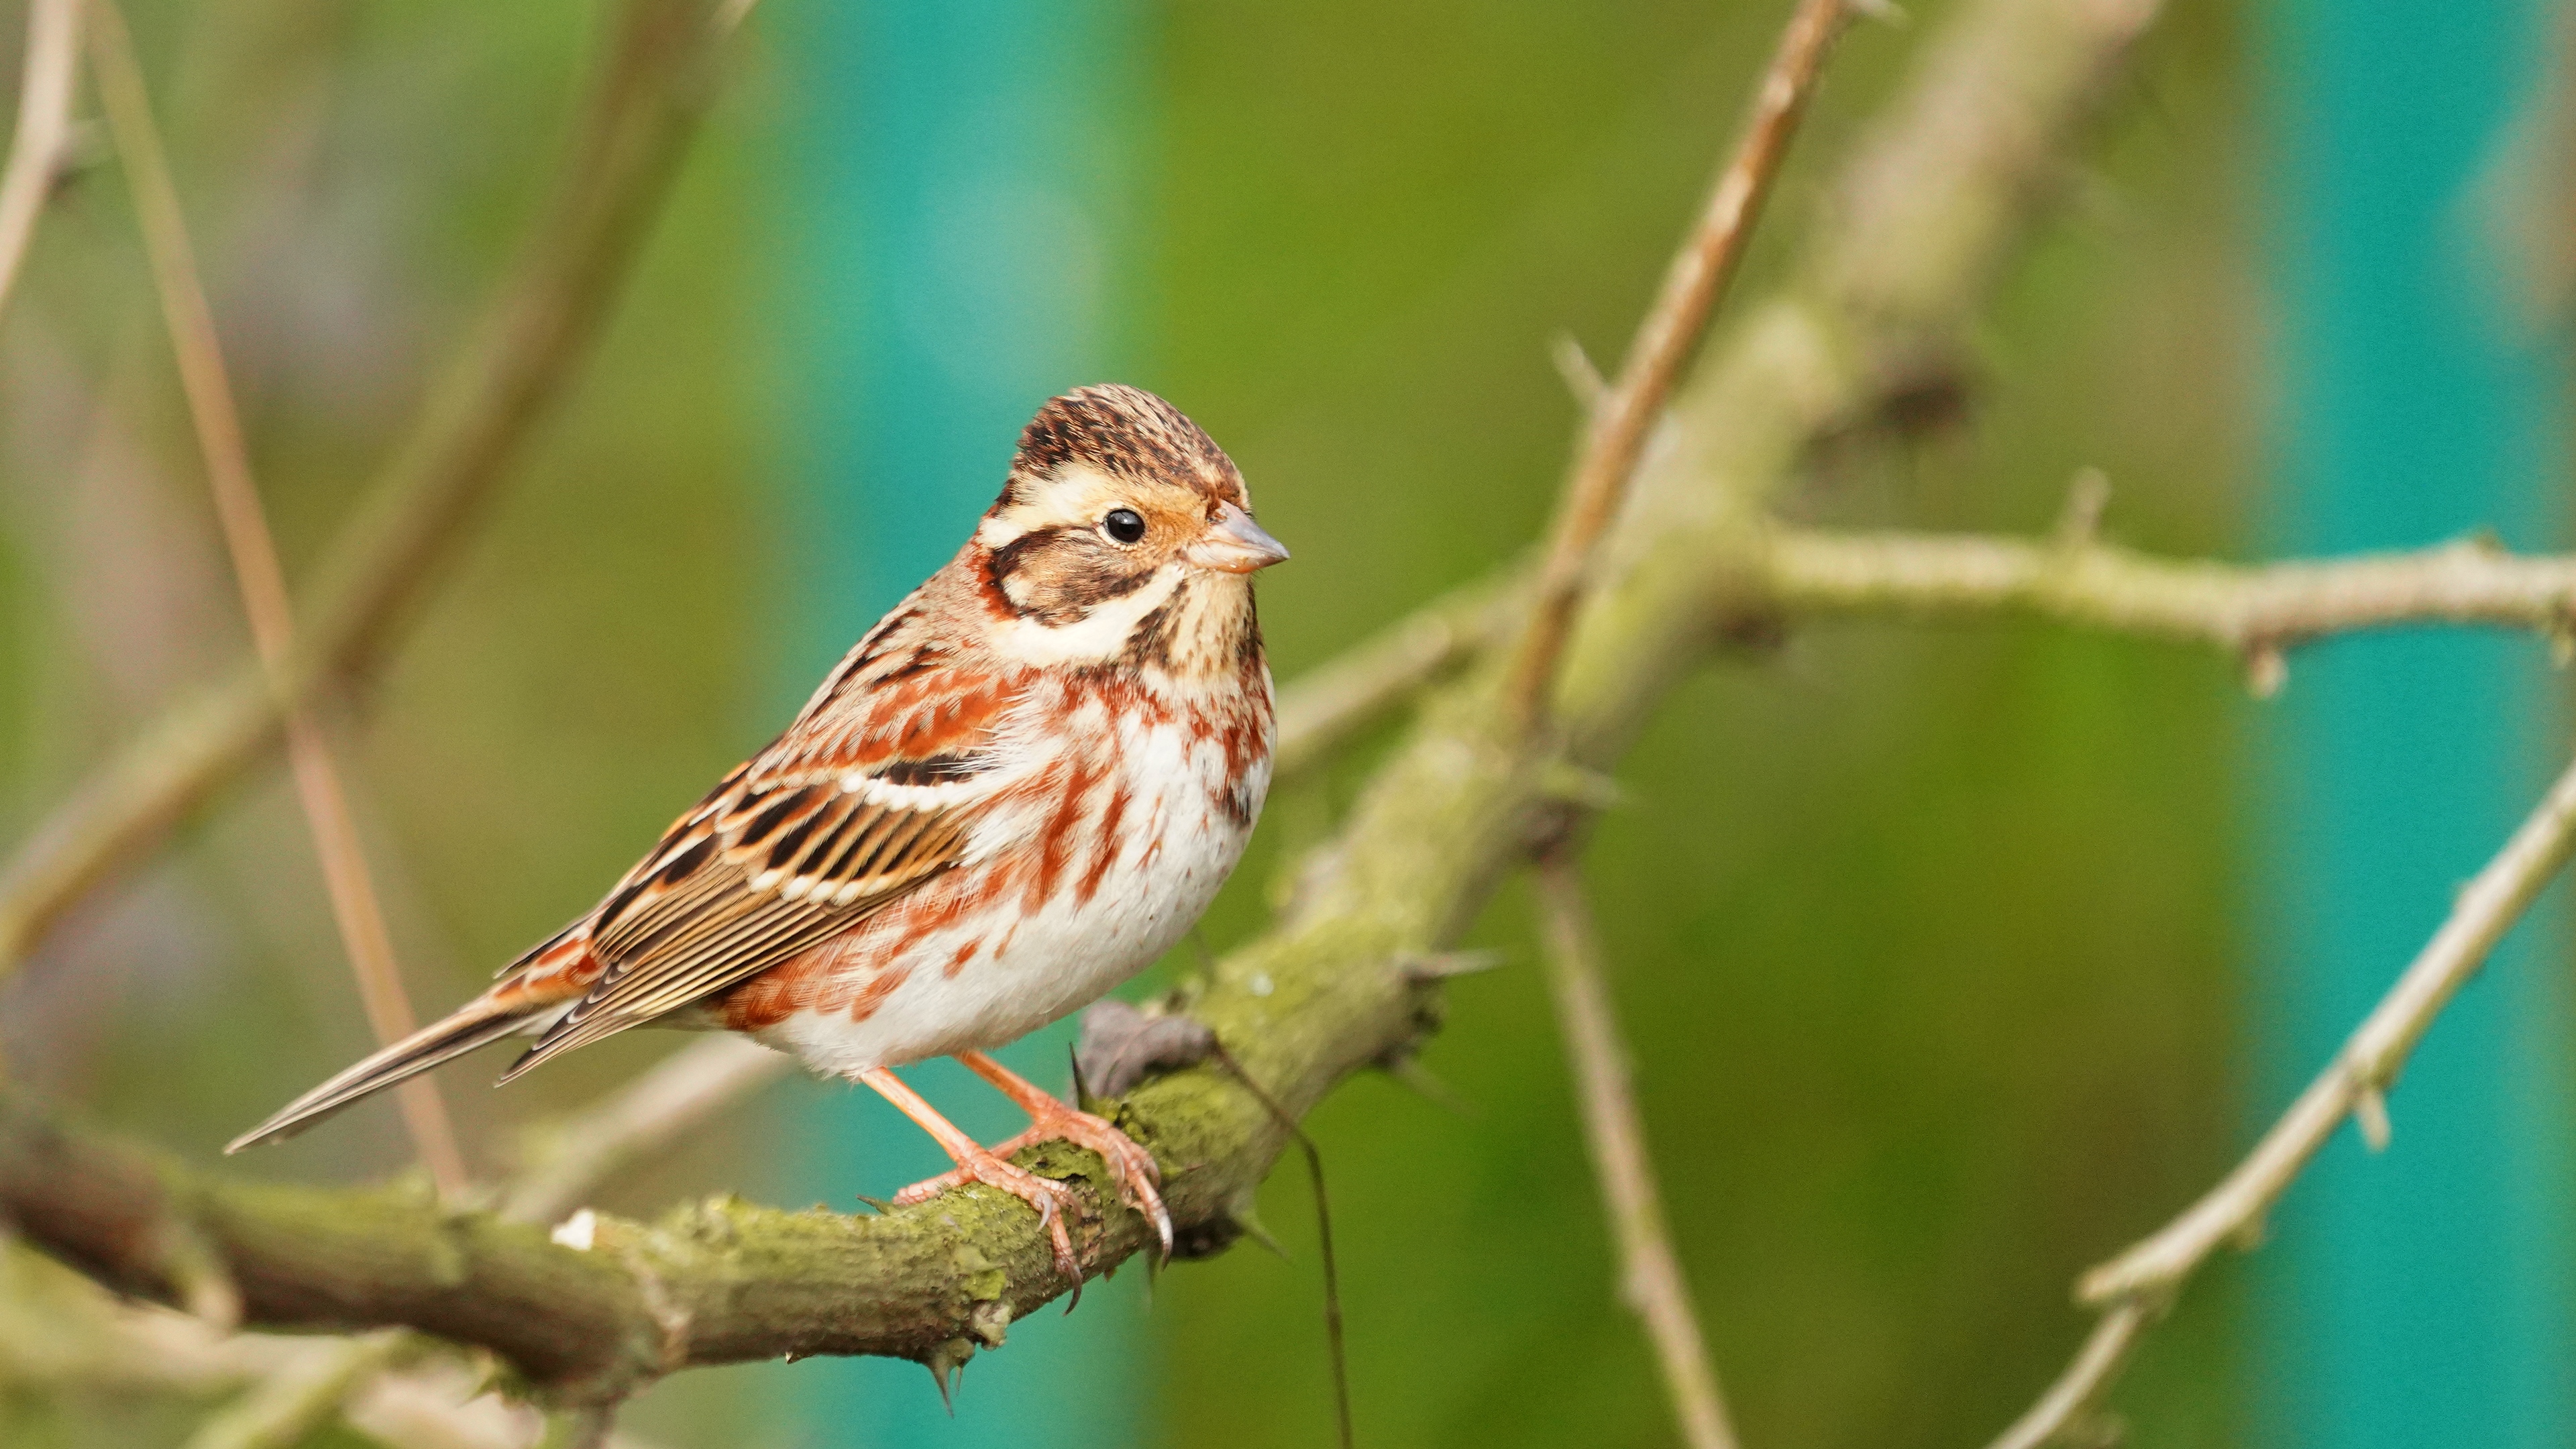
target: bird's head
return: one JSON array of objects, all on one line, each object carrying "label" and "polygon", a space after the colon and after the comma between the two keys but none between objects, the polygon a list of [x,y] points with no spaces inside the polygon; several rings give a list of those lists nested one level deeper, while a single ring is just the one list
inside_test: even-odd
[{"label": "bird's head", "polygon": [[1072,662],[1131,657],[1169,667],[1215,666],[1257,639],[1250,575],[1288,557],[1287,550],[1254,522],[1242,476],[1221,448],[1176,408],[1149,392],[1118,384],[1075,389],[1044,404],[1023,433],[1003,491],[978,527],[972,546],[988,607],[1001,618],[1009,652],[1034,660]]}]

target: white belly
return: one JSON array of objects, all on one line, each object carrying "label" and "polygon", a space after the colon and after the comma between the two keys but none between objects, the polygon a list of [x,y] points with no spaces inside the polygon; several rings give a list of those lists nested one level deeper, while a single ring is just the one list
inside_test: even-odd
[{"label": "white belly", "polygon": [[[1019,887],[928,932],[906,931],[902,906],[845,940],[852,967],[872,980],[899,973],[862,1011],[839,1005],[802,1009],[758,1033],[760,1040],[837,1075],[1005,1044],[1089,1004],[1157,960],[1194,926],[1243,854],[1251,826],[1224,807],[1225,763],[1221,748],[1174,725],[1129,729],[1106,774],[1094,784],[1074,829],[1053,889],[1032,906],[1033,891]],[[1005,832],[957,874],[998,870],[1008,880],[1043,842],[1024,828]],[[1105,802],[1123,788],[1127,797],[1115,835],[1103,828]],[[1247,797],[1255,815],[1267,784],[1266,747]],[[900,935],[913,937],[888,955],[889,941]]]}]

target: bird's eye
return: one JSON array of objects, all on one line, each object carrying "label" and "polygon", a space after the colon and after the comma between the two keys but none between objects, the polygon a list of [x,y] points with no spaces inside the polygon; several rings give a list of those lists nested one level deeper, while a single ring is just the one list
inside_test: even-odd
[{"label": "bird's eye", "polygon": [[1133,544],[1142,539],[1146,530],[1144,520],[1133,510],[1122,508],[1110,511],[1102,520],[1101,527],[1108,537],[1120,544]]}]

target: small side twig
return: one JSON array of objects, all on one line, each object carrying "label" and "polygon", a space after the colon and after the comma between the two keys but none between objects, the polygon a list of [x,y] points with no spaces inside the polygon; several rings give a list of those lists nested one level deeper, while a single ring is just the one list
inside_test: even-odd
[{"label": "small side twig", "polygon": [[76,86],[80,0],[31,0],[17,121],[4,172],[0,172],[0,306],[5,306],[42,212],[65,163],[72,141],[71,110]]},{"label": "small side twig", "polygon": [[2212,1253],[2225,1242],[2246,1242],[2347,1115],[2385,1094],[2440,1011],[2476,972],[2576,848],[2576,764],[2571,764],[2499,852],[2460,893],[2452,913],[2324,1069],[2223,1181],[2156,1233],[2083,1276],[2078,1297],[2106,1314],[2076,1361],[2032,1411],[1996,1442],[1995,1449],[2033,1449],[2079,1425],[2122,1370],[2147,1318],[2163,1311]]},{"label": "small side twig", "polygon": [[[128,30],[114,0],[92,0],[91,46],[101,99],[131,191],[219,520],[258,654],[283,694],[295,633],[287,587],[250,464],[248,451],[207,297]],[[332,912],[372,1030],[380,1047],[409,1036],[418,1026],[329,742],[308,707],[289,708],[285,723],[292,775],[320,859]],[[443,1194],[464,1191],[469,1178],[451,1121],[433,1080],[421,1076],[401,1085],[397,1101],[416,1152]]]},{"label": "small side twig", "polygon": [[1574,859],[1558,850],[1541,860],[1536,882],[1547,940],[1550,982],[1576,1083],[1589,1146],[1622,1265],[1622,1295],[1642,1319],[1684,1439],[1694,1449],[1733,1449],[1737,1443],[1689,1291],[1672,1243],[1629,1077],[1626,1050],[1602,976],[1597,933]]},{"label": "small side twig", "polygon": [[1661,288],[1631,342],[1615,383],[1588,411],[1579,458],[1566,487],[1541,570],[1534,614],[1514,658],[1505,700],[1526,729],[1539,724],[1594,547],[1616,514],[1667,397],[1735,273],[1827,53],[1849,15],[1848,0],[1800,0],[1760,81],[1743,136],[1722,170],[1698,221],[1667,269]]}]

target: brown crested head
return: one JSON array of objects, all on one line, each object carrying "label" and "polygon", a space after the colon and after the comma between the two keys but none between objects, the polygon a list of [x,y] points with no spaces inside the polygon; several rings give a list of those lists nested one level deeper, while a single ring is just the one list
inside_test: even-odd
[{"label": "brown crested head", "polygon": [[979,527],[972,547],[992,611],[1051,634],[1030,642],[1030,652],[1065,658],[1105,658],[1145,648],[1169,655],[1193,632],[1251,631],[1251,573],[1287,557],[1287,551],[1253,522],[1243,478],[1222,449],[1180,411],[1152,393],[1119,384],[1083,387],[1048,401],[1024,430],[1004,490]]}]

